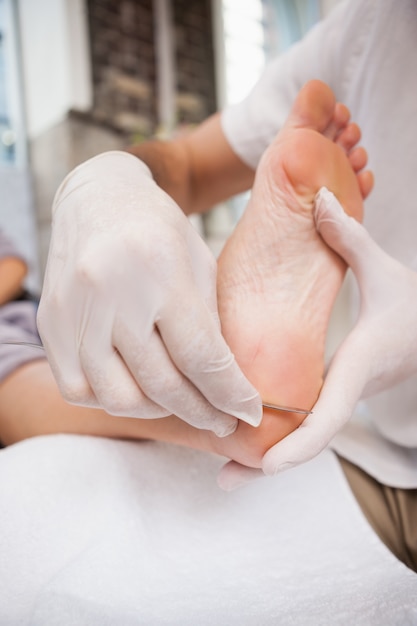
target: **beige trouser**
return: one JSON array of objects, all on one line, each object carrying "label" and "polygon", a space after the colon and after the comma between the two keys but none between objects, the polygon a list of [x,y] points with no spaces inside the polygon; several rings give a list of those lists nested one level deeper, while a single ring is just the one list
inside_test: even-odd
[{"label": "beige trouser", "polygon": [[380,538],[396,557],[408,566],[412,570],[417,572],[417,489],[403,489],[388,487],[381,484],[355,465],[342,458],[338,457],[351,489],[369,523]]}]

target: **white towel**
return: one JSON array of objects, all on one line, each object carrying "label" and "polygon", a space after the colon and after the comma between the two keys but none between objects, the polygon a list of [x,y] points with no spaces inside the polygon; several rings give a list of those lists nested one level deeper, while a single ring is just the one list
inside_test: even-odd
[{"label": "white towel", "polygon": [[325,451],[315,460],[275,478],[260,480],[232,493],[222,492],[216,485],[216,474],[223,461],[217,457],[179,447],[150,442],[136,443],[77,436],[58,435],[35,438],[0,451],[0,624],[42,626],[161,626],[165,624],[183,626],[351,625],[384,626],[417,624],[417,577],[388,551],[368,525],[350,491],[333,452]]}]

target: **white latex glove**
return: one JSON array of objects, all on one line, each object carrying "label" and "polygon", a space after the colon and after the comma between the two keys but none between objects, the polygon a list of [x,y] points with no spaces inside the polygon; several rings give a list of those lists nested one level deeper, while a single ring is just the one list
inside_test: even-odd
[{"label": "white latex glove", "polygon": [[89,160],[70,173],[59,188],[54,201],[51,245],[38,316],[39,331],[62,396],[71,403],[104,408],[109,414],[147,418],[163,417],[172,413],[196,427],[212,430],[221,437],[235,430],[238,418],[255,425],[260,422],[262,411],[260,396],[242,373],[221,334],[217,310],[216,287],[216,260],[175,202],[156,185],[147,166],[134,156],[123,152],[109,152]]},{"label": "white latex glove", "polygon": [[219,477],[219,484],[226,489],[232,489],[261,475],[272,475],[311,459],[324,449],[334,436],[350,418],[359,399],[381,391],[403,380],[417,372],[417,273],[404,266],[384,252],[371,238],[363,226],[346,214],[332,193],[323,187],[316,198],[316,226],[322,237],[350,266],[358,282],[361,296],[361,307],[358,322],[339,348],[332,360],[319,397],[313,411],[298,428],[265,453],[262,463],[262,470],[247,468],[232,461],[223,468]]}]

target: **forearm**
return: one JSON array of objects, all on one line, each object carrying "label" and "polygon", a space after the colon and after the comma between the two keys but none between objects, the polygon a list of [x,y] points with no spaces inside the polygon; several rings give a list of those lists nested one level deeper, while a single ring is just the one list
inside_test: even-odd
[{"label": "forearm", "polygon": [[231,149],[221,129],[220,116],[216,114],[192,131],[172,141],[151,141],[128,147],[126,150],[139,158],[148,165],[157,184],[173,198],[186,214],[203,212],[220,202],[247,189],[252,185],[254,174],[253,170],[243,163]]},{"label": "forearm", "polygon": [[128,418],[109,415],[102,410],[72,405],[62,399],[46,358],[22,366],[6,378],[0,385],[0,440],[7,446],[22,440],[36,436],[62,433],[137,440],[156,440],[210,451],[213,438],[212,433],[194,428],[175,416],[157,419],[144,419]]},{"label": "forearm", "polygon": [[188,214],[193,210],[187,210],[191,204],[190,191],[191,183],[190,178],[191,174],[185,147],[182,141],[156,141],[147,141],[136,145],[128,146],[125,150],[138,158],[148,166],[156,183],[162,189],[171,196],[182,209]]},{"label": "forearm", "polygon": [[0,260],[0,305],[3,305],[18,296],[22,291],[24,278],[27,272],[27,267],[24,261],[18,258],[11,257],[7,257]]}]

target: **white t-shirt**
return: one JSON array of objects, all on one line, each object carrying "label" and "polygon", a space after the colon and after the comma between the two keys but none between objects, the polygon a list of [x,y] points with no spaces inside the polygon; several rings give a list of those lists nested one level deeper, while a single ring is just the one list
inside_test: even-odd
[{"label": "white t-shirt", "polygon": [[[299,90],[309,79],[318,78],[329,84],[338,99],[350,108],[352,117],[362,128],[362,143],[369,153],[369,167],[375,172],[375,188],[365,204],[365,226],[381,247],[404,264],[417,270],[417,202],[414,191],[417,172],[417,0],[347,0],[336,7],[328,17],[312,29],[304,39],[271,63],[251,93],[243,102],[224,111],[222,117],[223,130],[234,151],[249,165],[255,168],[263,152],[282,125]],[[342,455],[358,465],[385,484],[406,488],[417,488],[417,375],[405,382],[360,403],[350,423],[333,441],[332,446]],[[357,293],[351,290],[352,318],[357,317]]]}]

